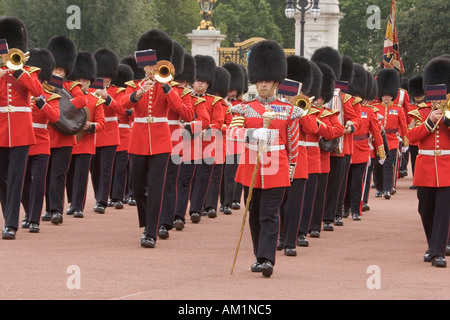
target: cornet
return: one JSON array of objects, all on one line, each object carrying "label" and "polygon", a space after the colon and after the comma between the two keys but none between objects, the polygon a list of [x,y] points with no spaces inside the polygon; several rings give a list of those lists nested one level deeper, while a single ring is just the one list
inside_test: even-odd
[{"label": "cornet", "polygon": [[6,60],[7,61],[2,61],[6,66],[9,69],[15,71],[22,69],[27,61],[29,60],[29,52],[25,53],[23,53],[20,49],[16,49],[14,48],[9,50],[9,54]]},{"label": "cornet", "polygon": [[296,95],[298,96],[295,96],[291,99],[291,103],[295,106],[296,106],[302,109],[303,109],[307,114],[311,107],[311,99],[308,97],[304,95]]}]

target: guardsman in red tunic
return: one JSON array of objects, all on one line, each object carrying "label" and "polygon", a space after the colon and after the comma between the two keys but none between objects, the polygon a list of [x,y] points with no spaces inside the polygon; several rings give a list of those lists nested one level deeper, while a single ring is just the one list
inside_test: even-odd
[{"label": "guardsman in red tunic", "polygon": [[[414,177],[414,185],[418,187],[417,194],[419,203],[418,207],[427,241],[428,249],[424,256],[424,262],[431,262],[434,267],[446,267],[445,255],[449,232],[450,210],[448,203],[450,196],[450,120],[449,116],[450,86],[450,59],[443,56],[432,59],[424,68],[423,81],[427,94],[427,98],[433,103],[433,109],[425,108],[419,109],[415,117],[416,126],[410,129],[407,136],[410,142],[418,145],[419,150],[416,162],[416,169]],[[436,87],[432,85],[441,85]]]},{"label": "guardsman in red tunic", "polygon": [[[191,187],[189,215],[191,216],[191,221],[196,224],[200,222],[203,209],[209,184],[209,180],[215,163],[216,139],[216,135],[221,132],[224,121],[223,107],[221,102],[222,98],[207,93],[209,87],[213,87],[216,67],[216,63],[213,57],[202,55],[195,56],[197,70],[196,75],[196,80],[193,85],[194,92],[200,97],[206,99],[206,106],[210,120],[210,126],[203,132],[202,151],[202,162],[196,165],[195,174]],[[211,217],[218,214],[211,211]]]},{"label": "guardsman in red tunic", "polygon": [[[278,214],[286,188],[290,186],[296,166],[298,153],[298,138],[290,135],[291,132],[298,132],[298,123],[297,119],[303,115],[303,110],[277,99],[276,92],[279,83],[283,81],[287,74],[287,65],[285,53],[277,42],[268,40],[256,44],[252,47],[249,58],[249,82],[256,84],[258,95],[255,100],[232,107],[232,113],[240,115],[235,117],[243,119],[243,126],[230,128],[227,132],[227,138],[234,140],[238,139],[248,142],[237,171],[236,180],[244,185],[244,199],[249,197],[250,187],[254,187],[250,200],[249,217],[250,228],[253,244],[253,251],[257,261],[252,265],[251,272],[261,272],[264,277],[269,277],[273,274],[279,230],[279,218]],[[255,166],[258,158],[260,165]]]},{"label": "guardsman in red tunic", "polygon": [[[98,79],[103,79],[103,89],[96,90],[96,95],[106,101],[103,103],[106,125],[104,129],[95,133],[95,142],[96,150],[91,162],[91,172],[92,184],[96,201],[94,211],[101,214],[104,214],[108,205],[108,199],[111,188],[112,173],[116,151],[120,143],[119,124],[118,117],[125,112],[120,103],[123,93],[117,94],[117,88],[110,82],[117,76],[119,61],[117,54],[111,49],[102,48],[94,51],[94,56],[97,68],[96,73]],[[123,208],[123,203],[118,203],[110,204],[118,209]]]},{"label": "guardsman in red tunic", "polygon": [[32,107],[33,127],[36,139],[36,145],[30,147],[29,155],[25,177],[22,198],[22,203],[26,214],[22,224],[22,228],[28,228],[30,233],[39,233],[39,228],[45,193],[46,178],[49,158],[50,154],[50,138],[48,130],[48,126],[49,122],[57,122],[60,116],[59,109],[59,102],[60,96],[46,89],[51,78],[55,63],[53,56],[47,49],[32,49],[30,52],[30,60],[28,60],[28,65],[38,68],[38,77],[43,85],[43,91],[40,97],[32,98]]},{"label": "guardsman in red tunic", "polygon": [[[132,110],[126,110],[118,115],[119,127],[120,144],[117,148],[114,160],[113,172],[109,203],[113,203],[119,209],[125,203],[127,203],[126,198],[128,190],[127,186],[129,178],[128,174],[129,162],[128,147],[133,119]],[[112,85],[117,91],[111,95],[115,101],[121,101],[122,97],[125,93],[126,89],[125,83],[133,80],[134,76],[133,69],[128,65],[119,63],[117,76],[112,81]]]},{"label": "guardsman in red tunic", "polygon": [[[66,176],[70,163],[73,146],[77,144],[75,135],[64,135],[58,132],[54,127],[50,125],[49,130],[51,147],[49,165],[47,175],[46,198],[46,207],[45,212],[42,217],[42,221],[50,221],[56,225],[62,223],[64,206],[64,192],[66,180]],[[73,41],[67,37],[62,35],[58,35],[51,38],[47,45],[47,49],[52,52],[56,65],[53,74],[64,78],[70,75],[74,68],[77,56],[77,50]],[[87,104],[86,98],[81,88],[81,83],[69,80],[65,80],[63,84],[63,89],[70,93],[72,97],[71,101],[77,109],[84,108]],[[72,214],[73,210],[69,207],[67,213]],[[60,107],[60,116],[63,116],[63,111]]]},{"label": "guardsman in red tunic", "polygon": [[[222,181],[222,186],[220,194],[221,211],[225,214],[228,215],[232,214],[233,203],[235,200],[234,196],[236,187],[235,177],[240,157],[242,144],[235,142],[225,140],[226,150],[226,158],[224,166]],[[242,97],[245,87],[245,76],[243,66],[233,62],[229,62],[223,65],[224,68],[229,71],[231,77],[228,95],[228,100],[232,107],[233,106],[242,103]],[[229,111],[226,117],[233,116]],[[228,126],[232,123],[225,123]]]},{"label": "guardsman in red tunic", "polygon": [[[347,189],[344,204],[344,217],[348,217],[351,213],[353,220],[361,220],[362,198],[363,182],[365,178],[366,169],[370,162],[370,154],[369,137],[372,136],[374,141],[374,146],[381,162],[385,162],[385,154],[383,142],[381,135],[379,122],[375,110],[371,107],[362,102],[361,107],[361,119],[362,121],[360,129],[355,132],[353,138],[353,151],[347,185]],[[366,101],[370,94],[375,80],[372,74],[368,73],[361,64],[354,64],[354,78],[351,84],[353,95]]]},{"label": "guardsman in red tunic", "polygon": [[[177,112],[184,108],[181,97],[169,84],[157,82],[154,77],[154,71],[155,65],[145,65],[147,78],[137,85],[132,82],[128,87],[122,99],[122,106],[126,109],[133,108],[135,117],[131,135],[129,150],[132,163],[132,189],[137,203],[139,222],[139,226],[145,229],[141,239],[141,246],[147,248],[154,248],[156,243],[166,170],[168,161],[173,148],[170,130],[168,122],[168,115],[170,110]],[[165,60],[170,61],[172,56],[173,44],[171,39],[165,32],[158,30],[150,30],[140,37],[137,47],[138,51],[154,50],[158,60]]]},{"label": "guardsman in red tunic", "polygon": [[378,109],[378,113],[384,117],[381,121],[381,125],[384,129],[388,141],[389,149],[389,155],[383,165],[379,163],[375,163],[374,174],[378,177],[375,179],[377,191],[375,196],[380,198],[383,192],[384,199],[390,199],[392,190],[394,186],[394,168],[398,159],[399,138],[404,141],[407,131],[406,118],[401,107],[395,106],[392,101],[397,97],[400,80],[398,72],[393,69],[383,69],[377,74],[378,94],[381,103],[375,105],[374,107]]},{"label": "guardsman in red tunic", "polygon": [[216,67],[214,83],[212,87],[208,88],[208,92],[217,97],[221,98],[220,102],[222,110],[222,116],[224,121],[220,131],[216,131],[214,139],[215,140],[214,151],[214,162],[203,207],[209,218],[217,218],[217,208],[222,180],[226,155],[226,131],[231,122],[233,117],[230,111],[231,106],[228,101],[228,93],[231,80],[231,76],[228,70],[222,67]]},{"label": "guardsman in red tunic", "polygon": [[[401,79],[401,86],[399,90],[397,98],[393,102],[393,104],[398,106],[402,108],[405,116],[406,123],[409,124],[412,120],[408,114],[412,109],[410,102],[410,96],[408,92],[408,84],[409,80],[406,78]],[[405,177],[408,175],[407,166],[408,168],[410,150],[407,148],[403,148],[402,152],[399,158],[398,173],[395,182],[394,187],[395,189],[397,179]],[[404,146],[403,141],[400,141],[399,148],[408,146],[409,147],[409,143],[406,141]]]},{"label": "guardsman in red tunic", "polygon": [[[330,169],[327,187],[323,223],[324,221],[323,231],[334,231],[333,222],[335,226],[342,226],[342,208],[351,156],[352,150],[352,137],[354,132],[359,129],[361,122],[359,101],[352,96],[350,92],[344,94],[338,87],[335,91],[331,109],[335,109],[339,110],[339,118],[341,123],[345,128],[345,134],[341,137],[337,152],[330,153]],[[353,62],[349,57],[343,58],[338,51],[330,47],[324,47],[316,50],[312,56],[311,60],[315,62],[321,62],[330,66],[335,74],[336,79],[348,82],[351,72],[345,72],[343,77],[342,69],[344,65],[348,69],[352,69]]]},{"label": "guardsman in red tunic", "polygon": [[[33,127],[32,112],[30,102],[31,96],[38,97],[42,94],[42,87],[38,77],[38,72],[33,72],[31,67],[18,66],[16,70],[12,70],[3,64],[0,68],[0,187],[0,200],[5,224],[2,230],[2,239],[15,239],[19,225],[20,205],[26,164],[30,147],[36,143]],[[18,49],[25,53],[27,52],[27,35],[25,26],[20,19],[9,17],[1,17],[0,22],[0,37],[8,42],[10,52],[1,54],[2,62],[7,64],[12,49]]]},{"label": "guardsman in red tunic", "polygon": [[[408,85],[408,90],[409,94],[413,99],[414,103],[410,104],[410,110],[408,114],[409,118],[408,127],[410,130],[413,119],[416,119],[415,122],[417,121],[417,117],[414,115],[418,115],[418,111],[423,108],[427,108],[431,109],[431,102],[425,100],[426,95],[423,86],[423,77],[421,74],[410,79]],[[415,170],[415,164],[418,153],[418,146],[410,143],[409,146],[409,150],[411,162],[411,166],[413,177]],[[409,189],[418,189],[413,184]],[[415,126],[418,123],[414,123]]]},{"label": "guardsman in red tunic", "polygon": [[172,138],[172,142],[174,149],[169,160],[164,188],[164,195],[159,226],[158,235],[160,239],[169,239],[169,230],[173,229],[177,195],[177,182],[181,160],[182,152],[176,148],[182,144],[184,123],[190,123],[194,118],[194,110],[192,106],[191,94],[192,90],[187,87],[189,83],[184,79],[185,59],[186,53],[183,47],[177,42],[173,40],[174,48],[172,62],[175,68],[175,73],[174,80],[170,84],[174,90],[176,90],[182,99],[184,107],[181,113],[170,111],[168,117]]},{"label": "guardsman in red tunic", "polygon": [[201,162],[202,156],[202,134],[210,125],[210,120],[206,105],[206,99],[199,97],[198,86],[192,86],[196,82],[196,60],[190,55],[186,53],[184,61],[184,69],[183,74],[179,75],[178,80],[182,80],[186,87],[193,88],[189,95],[194,112],[194,120],[190,122],[184,123],[184,128],[182,131],[182,142],[177,144],[174,148],[173,155],[180,154],[181,160],[177,183],[176,205],[173,219],[173,225],[177,231],[183,230],[186,222],[185,217],[188,205],[191,189],[192,181],[193,181],[197,163]]},{"label": "guardsman in red tunic", "polygon": [[102,131],[105,127],[106,123],[103,109],[106,101],[97,95],[95,95],[95,89],[89,88],[90,84],[96,80],[96,62],[94,56],[88,52],[79,52],[74,69],[68,79],[81,83],[83,92],[85,92],[89,117],[83,131],[77,135],[77,144],[73,148],[71,161],[68,172],[66,181],[67,195],[68,199],[71,204],[72,214],[74,218],[84,218],[84,210],[88,184],[89,171],[92,158],[95,154],[95,134]]}]

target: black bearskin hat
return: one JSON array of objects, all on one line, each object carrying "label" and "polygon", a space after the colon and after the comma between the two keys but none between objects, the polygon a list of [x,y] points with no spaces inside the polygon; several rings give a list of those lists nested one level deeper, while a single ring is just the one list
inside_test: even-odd
[{"label": "black bearskin hat", "polygon": [[158,30],[151,30],[141,35],[138,41],[137,48],[138,51],[146,50],[151,49],[155,50],[158,61],[165,60],[172,61],[173,49],[173,44],[172,40],[164,31]]},{"label": "black bearskin hat", "polygon": [[72,73],[77,57],[77,49],[74,42],[66,36],[62,35],[56,35],[50,39],[47,45],[47,49],[52,52],[56,64],[56,68],[60,67],[66,71],[66,75]]},{"label": "black bearskin hat", "polygon": [[316,63],[309,61],[310,65],[311,65],[312,75],[312,84],[310,89],[308,92],[304,92],[306,96],[311,97],[309,98],[315,97],[316,99],[320,97],[321,91],[322,86],[323,76],[322,72]]},{"label": "black bearskin hat", "polygon": [[408,87],[409,79],[405,77],[404,77],[400,79],[402,80],[401,81],[400,88],[401,88],[407,91],[408,89]]},{"label": "black bearskin hat", "polygon": [[450,59],[444,56],[440,56],[433,59],[428,62],[424,68],[423,79],[424,90],[426,90],[427,85],[445,84],[447,88],[447,94],[450,93]]},{"label": "black bearskin hat", "polygon": [[244,73],[244,89],[243,94],[244,94],[248,93],[249,89],[249,81],[247,68],[245,66],[241,65],[241,67]]},{"label": "black bearskin hat", "polygon": [[354,75],[354,63],[352,59],[348,56],[344,55],[343,57],[342,55],[342,68],[341,75],[339,80],[343,81],[347,81],[349,84],[352,83]]},{"label": "black bearskin hat", "polygon": [[332,69],[328,65],[319,62],[317,65],[321,71],[323,76],[322,79],[322,84],[320,93],[320,97],[322,98],[324,103],[327,103],[333,99],[334,94],[336,77]]},{"label": "black bearskin hat", "polygon": [[72,73],[68,77],[68,79],[73,81],[81,79],[88,80],[92,82],[96,81],[97,76],[97,72],[96,61],[93,55],[89,52],[79,52],[76,61],[75,66]]},{"label": "black bearskin hat", "polygon": [[55,62],[54,58],[52,54],[49,50],[40,48],[30,49],[30,57],[27,63],[27,65],[40,68],[41,70],[38,77],[41,82],[45,81],[50,82],[54,68],[55,68]]},{"label": "black bearskin hat", "polygon": [[398,72],[394,69],[383,69],[378,72],[377,76],[378,94],[379,99],[382,100],[382,96],[391,96],[394,101],[397,97],[400,86],[400,77]]},{"label": "black bearskin hat", "polygon": [[193,56],[185,52],[184,59],[183,71],[181,74],[177,74],[175,77],[175,81],[185,81],[188,83],[192,83],[195,81],[196,73],[196,64],[195,60]]},{"label": "black bearskin hat", "polygon": [[185,50],[184,49],[177,41],[172,40],[173,42],[173,53],[171,63],[174,65],[175,69],[175,74],[176,72],[175,78],[179,75],[183,73],[184,69]]},{"label": "black bearskin hat", "polygon": [[353,80],[349,85],[348,90],[348,94],[359,97],[364,98],[366,93],[367,79],[366,71],[362,65],[358,63],[354,63],[354,75]]},{"label": "black bearskin hat", "polygon": [[414,98],[415,97],[420,97],[425,95],[425,92],[423,86],[423,77],[421,74],[410,79],[408,83],[408,92],[410,96],[410,97]]},{"label": "black bearskin hat", "polygon": [[207,92],[210,94],[224,98],[228,97],[229,88],[230,86],[231,76],[227,69],[224,68],[217,65],[214,77],[214,84],[208,88]]},{"label": "black bearskin hat", "polygon": [[229,91],[233,91],[236,90],[237,92],[237,97],[239,97],[244,93],[245,85],[245,76],[244,71],[241,65],[236,63],[230,62],[223,64],[223,68],[224,68],[229,72],[231,77],[230,82]]},{"label": "black bearskin hat", "polygon": [[26,27],[23,22],[19,19],[15,17],[0,17],[0,39],[6,39],[9,49],[13,49],[14,48],[19,49],[24,52],[24,53],[28,51],[28,42],[27,31]]},{"label": "black bearskin hat", "polygon": [[365,94],[362,98],[370,101],[371,99],[371,95],[372,93],[375,80],[374,76],[368,71],[366,70],[367,81],[366,85],[366,89]]},{"label": "black bearskin hat", "polygon": [[252,46],[248,61],[248,67],[249,83],[255,84],[260,81],[274,81],[281,84],[285,79],[287,75],[287,62],[285,53],[283,49],[276,41],[270,40],[264,40]]},{"label": "black bearskin hat", "polygon": [[309,92],[312,84],[312,76],[313,78],[311,66],[307,59],[296,55],[292,55],[287,57],[287,61],[288,69],[287,78],[296,81],[301,82],[302,86],[301,91],[305,93],[305,92]]},{"label": "black bearskin hat", "polygon": [[331,47],[323,47],[316,50],[312,55],[311,60],[316,63],[320,62],[325,64],[329,66],[333,71],[337,80],[341,78],[342,68],[342,58],[338,51]]},{"label": "black bearskin hat", "polygon": [[117,54],[113,50],[105,48],[101,48],[94,52],[94,56],[96,61],[97,67],[97,77],[102,78],[109,78],[113,79],[117,76],[119,61]]},{"label": "black bearskin hat", "polygon": [[117,76],[112,80],[112,84],[118,87],[126,87],[125,83],[134,79],[134,74],[132,69],[129,65],[125,64],[119,64],[118,69]]},{"label": "black bearskin hat", "polygon": [[125,64],[131,67],[132,70],[134,75],[134,80],[140,80],[145,78],[146,77],[145,72],[143,69],[138,67],[137,64],[136,60],[134,55],[130,55],[122,58],[122,59],[120,62],[120,64]]},{"label": "black bearskin hat", "polygon": [[209,86],[213,86],[216,67],[216,63],[213,57],[204,55],[197,55],[194,57],[196,64],[196,79],[194,80],[204,81],[209,83]]},{"label": "black bearskin hat", "polygon": [[374,76],[374,80],[371,92],[369,97],[368,98],[369,101],[375,101],[377,99],[378,95],[378,86],[376,78]]}]

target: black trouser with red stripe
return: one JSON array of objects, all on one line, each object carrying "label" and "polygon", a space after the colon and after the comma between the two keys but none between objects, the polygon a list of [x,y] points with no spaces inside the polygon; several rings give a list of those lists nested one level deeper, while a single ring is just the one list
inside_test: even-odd
[{"label": "black trouser with red stripe", "polygon": [[320,232],[322,223],[325,205],[326,188],[327,188],[329,173],[322,173],[318,175],[317,186],[316,190],[315,199],[312,211],[312,215],[308,232],[311,233],[311,231],[316,231]]},{"label": "black trouser with red stripe", "polygon": [[174,162],[174,156],[171,156],[168,163],[166,177],[164,187],[164,194],[159,226],[165,226],[169,230],[173,229],[174,220],[175,212],[177,204],[177,182],[180,169],[179,159]]},{"label": "black trouser with red stripe", "polygon": [[445,257],[446,246],[448,241],[450,217],[450,208],[449,204],[450,194],[450,187],[433,188],[431,187],[418,187],[417,195],[419,201],[418,210],[420,214],[428,245],[431,258],[438,256]]},{"label": "black trouser with red stripe", "polygon": [[49,159],[49,155],[44,154],[29,156],[28,160],[23,187],[22,202],[27,219],[30,223],[40,224],[40,220],[44,201],[47,172]]},{"label": "black trouser with red stripe", "polygon": [[367,166],[367,163],[361,163],[357,164],[351,164],[348,176],[347,185],[347,190],[344,202],[344,208],[350,209],[352,214],[356,214],[361,215],[362,200],[364,184],[365,174]]},{"label": "black trouser with red stripe", "polygon": [[224,168],[224,164],[214,164],[213,167],[210,178],[207,192],[204,205],[204,208],[207,212],[209,209],[213,209],[217,211],[217,207],[219,196],[220,191],[222,183],[222,179]]},{"label": "black trouser with red stripe", "polygon": [[[228,155],[226,158],[226,162],[224,166],[224,170],[222,184],[221,192],[220,194],[221,204],[223,207],[227,206],[231,208],[233,203],[236,199],[235,198],[235,191],[237,183],[235,181],[236,174],[239,163],[240,154],[233,155]],[[239,200],[240,202],[240,195]]]},{"label": "black trouser with red stripe", "polygon": [[126,186],[128,178],[128,170],[129,156],[127,151],[120,151],[116,152],[114,162],[111,187],[110,198],[114,201],[123,201],[127,190]]},{"label": "black trouser with red stripe", "polygon": [[201,214],[203,209],[210,180],[213,168],[214,158],[206,158],[208,159],[203,159],[201,164],[196,165],[196,169],[194,179],[191,186],[190,205],[189,213],[191,216],[193,212]]},{"label": "black trouser with red stripe", "polygon": [[374,170],[374,174],[378,178],[374,179],[375,181],[377,190],[386,192],[387,191],[391,192],[394,182],[394,167],[396,164],[396,160],[398,156],[397,153],[398,149],[393,149],[389,151],[389,157],[387,157],[383,165],[380,165],[378,161],[375,163]]},{"label": "black trouser with red stripe", "polygon": [[72,210],[77,210],[84,211],[87,192],[88,186],[89,172],[92,156],[91,154],[73,154],[70,164],[67,176],[67,181],[66,183],[68,200],[71,204]]},{"label": "black trouser with red stripe", "polygon": [[190,196],[191,189],[191,185],[193,181],[197,165],[193,162],[182,162],[180,165],[177,184],[177,197],[176,202],[175,215],[174,220],[180,219],[185,221],[185,217]]},{"label": "black trouser with red stripe", "polygon": [[158,154],[146,156],[138,155],[131,155],[133,169],[131,173],[132,177],[132,188],[137,204],[139,223],[140,228],[145,228],[146,234],[156,240],[157,238],[157,232],[163,197],[163,189],[168,161],[169,161],[169,153]]},{"label": "black trouser with red stripe", "polygon": [[286,188],[286,190],[280,212],[281,227],[280,238],[284,245],[284,248],[295,248],[296,244],[299,227],[306,184],[307,179],[294,179],[290,187]]},{"label": "black trouser with red stripe", "polygon": [[111,186],[112,173],[117,146],[105,146],[96,148],[96,153],[92,160],[91,167],[91,173],[92,183],[97,203],[100,203],[106,207],[107,204]]},{"label": "black trouser with red stripe", "polygon": [[310,173],[306,182],[304,197],[302,210],[299,229],[298,232],[300,234],[306,235],[309,229],[310,224],[311,220],[312,212],[314,206],[316,193],[317,191],[318,173]]},{"label": "black trouser with red stripe", "polygon": [[5,226],[13,229],[17,231],[18,230],[20,211],[22,191],[26,165],[29,152],[29,146],[24,146],[20,147],[6,148],[0,147],[0,201],[5,222]]},{"label": "black trouser with red stripe", "polygon": [[[276,249],[279,233],[279,212],[282,202],[284,193],[286,188],[282,187],[280,188],[264,189],[254,188],[253,191],[249,211],[249,223],[253,245],[254,256],[260,261],[266,259],[275,264]],[[249,192],[249,188],[244,186],[244,195],[247,199]]]},{"label": "black trouser with red stripe", "polygon": [[325,200],[325,207],[324,212],[323,221],[327,223],[332,223],[337,215],[342,213],[342,206],[340,209],[338,206],[339,198],[339,194],[341,189],[344,182],[345,168],[345,157],[330,157],[330,169],[327,186]]},{"label": "black trouser with red stripe", "polygon": [[58,148],[52,148],[49,162],[49,166],[47,178],[46,197],[46,212],[52,213],[57,212],[62,214],[64,209],[64,194],[66,182],[66,177],[72,155],[73,147],[62,147]]}]

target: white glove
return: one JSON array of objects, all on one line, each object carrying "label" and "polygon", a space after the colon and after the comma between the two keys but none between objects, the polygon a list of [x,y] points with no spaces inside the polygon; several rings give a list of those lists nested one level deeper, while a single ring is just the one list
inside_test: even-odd
[{"label": "white glove", "polygon": [[257,141],[261,142],[267,142],[269,138],[269,134],[270,130],[266,128],[259,128],[254,131],[253,134],[252,138]]},{"label": "white glove", "polygon": [[381,166],[383,166],[384,163],[386,159],[384,157],[383,159],[379,159],[378,161]]},{"label": "white glove", "polygon": [[409,147],[410,146],[403,146],[402,149],[402,153],[406,153],[408,151]]}]

